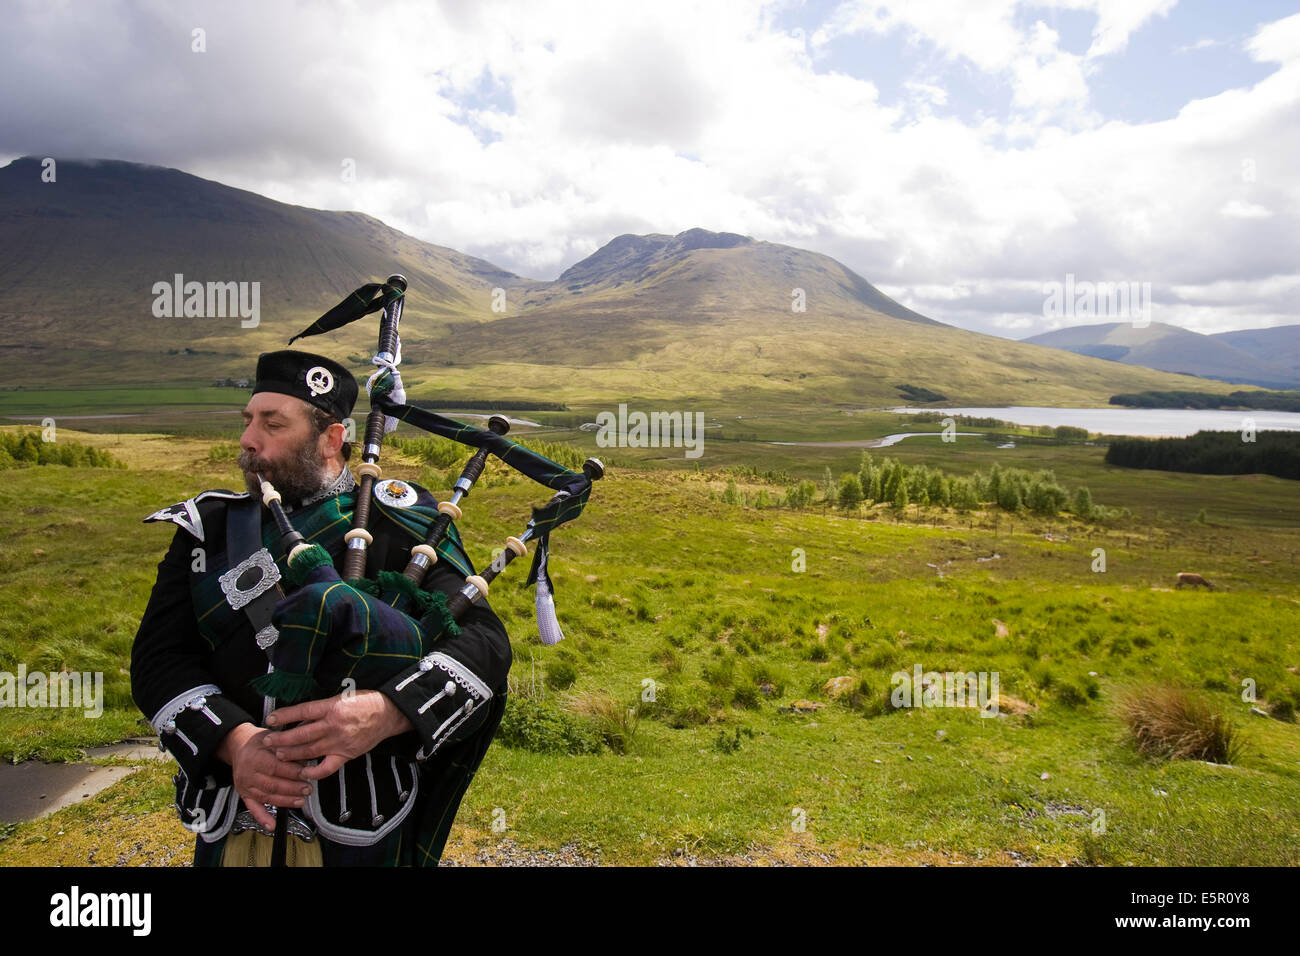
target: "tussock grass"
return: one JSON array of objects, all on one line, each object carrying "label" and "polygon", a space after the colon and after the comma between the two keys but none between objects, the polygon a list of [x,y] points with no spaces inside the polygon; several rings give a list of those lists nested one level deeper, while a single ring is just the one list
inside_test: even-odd
[{"label": "tussock grass", "polygon": [[628,752],[635,738],[640,719],[639,707],[625,705],[604,691],[577,691],[565,695],[565,705],[572,712],[592,720],[605,744],[615,753],[624,754]]},{"label": "tussock grass", "polygon": [[1120,693],[1118,700],[1119,711],[1140,752],[1146,755],[1171,759],[1197,759],[1226,764],[1235,762],[1243,750],[1242,732],[1216,703],[1203,694],[1177,687],[1147,685],[1127,688]]}]

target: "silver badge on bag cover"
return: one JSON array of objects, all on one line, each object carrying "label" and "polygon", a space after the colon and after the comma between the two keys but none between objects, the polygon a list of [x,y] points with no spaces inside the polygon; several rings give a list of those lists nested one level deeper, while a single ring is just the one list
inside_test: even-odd
[{"label": "silver badge on bag cover", "polygon": [[382,504],[393,507],[404,508],[414,505],[418,499],[418,494],[414,488],[407,483],[397,479],[386,479],[374,484],[374,496]]}]

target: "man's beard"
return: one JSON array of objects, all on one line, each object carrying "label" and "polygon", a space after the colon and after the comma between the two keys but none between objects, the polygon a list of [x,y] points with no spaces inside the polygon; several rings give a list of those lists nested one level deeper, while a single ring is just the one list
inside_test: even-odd
[{"label": "man's beard", "polygon": [[271,482],[286,502],[296,504],[320,491],[325,475],[326,459],[319,451],[315,438],[307,438],[295,449],[289,460],[280,465],[242,450],[238,458],[238,465],[245,473],[246,483],[250,494],[260,498],[261,490],[254,472]]}]

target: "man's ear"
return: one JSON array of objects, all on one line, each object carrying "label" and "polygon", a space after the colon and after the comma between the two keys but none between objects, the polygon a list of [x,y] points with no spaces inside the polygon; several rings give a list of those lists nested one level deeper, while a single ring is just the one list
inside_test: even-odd
[{"label": "man's ear", "polygon": [[346,432],[345,427],[340,423],[332,423],[321,433],[322,451],[326,458],[334,458],[340,455]]}]

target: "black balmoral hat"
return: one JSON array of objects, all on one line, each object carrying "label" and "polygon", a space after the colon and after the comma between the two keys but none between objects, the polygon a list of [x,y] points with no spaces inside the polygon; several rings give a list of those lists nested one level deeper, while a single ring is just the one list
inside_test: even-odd
[{"label": "black balmoral hat", "polygon": [[262,392],[273,392],[291,395],[325,411],[340,420],[350,416],[358,395],[358,384],[348,370],[337,362],[323,356],[294,350],[281,350],[261,354],[258,360],[253,395]]}]

